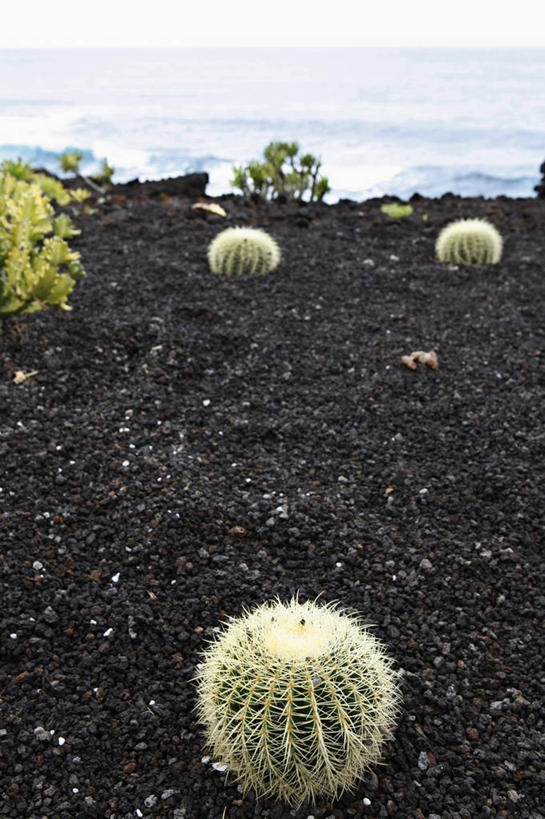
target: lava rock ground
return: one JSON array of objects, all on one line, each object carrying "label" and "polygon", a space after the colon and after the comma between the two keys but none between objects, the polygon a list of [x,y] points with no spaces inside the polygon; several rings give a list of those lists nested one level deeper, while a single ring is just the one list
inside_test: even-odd
[{"label": "lava rock ground", "polygon": [[[545,817],[544,732],[544,561],[545,205],[541,200],[413,198],[414,214],[397,221],[381,213],[379,200],[334,205],[246,204],[234,196],[220,198],[231,223],[264,226],[280,243],[284,261],[268,276],[225,280],[208,272],[206,246],[226,224],[218,217],[196,216],[189,200],[131,188],[130,195],[115,193],[93,214],[79,216],[82,235],[74,241],[88,273],[71,294],[72,314],[38,313],[5,330],[0,356],[1,540],[0,817],[165,817],[199,819],[267,817],[531,817]],[[355,793],[297,811],[266,800],[256,801],[214,769],[194,714],[194,672],[204,646],[224,619],[277,595],[285,599],[298,591],[302,599],[321,598],[361,612],[393,657],[405,700],[394,740],[385,744],[384,765],[368,773]],[[433,260],[438,230],[456,217],[490,218],[505,237],[504,259],[493,267],[448,266]],[[419,349],[437,351],[439,370],[406,368],[399,357]],[[17,385],[12,376],[18,371],[38,373]]]}]

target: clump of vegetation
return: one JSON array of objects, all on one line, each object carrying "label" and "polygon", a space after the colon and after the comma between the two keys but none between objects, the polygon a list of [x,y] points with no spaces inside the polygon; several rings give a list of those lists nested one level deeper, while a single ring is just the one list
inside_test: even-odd
[{"label": "clump of vegetation", "polygon": [[65,213],[55,218],[52,205],[36,180],[17,179],[10,173],[0,172],[0,320],[50,307],[70,310],[67,299],[73,288],[76,280],[85,275],[78,252],[72,251],[65,240],[79,234]]},{"label": "clump of vegetation", "polygon": [[16,160],[4,160],[0,165],[0,172],[9,174],[15,179],[19,181],[30,182],[36,182],[46,197],[54,201],[61,206],[67,205],[72,200],[74,192],[69,192],[63,185],[61,181],[47,174],[36,171],[32,168],[28,162],[23,162],[20,157]]},{"label": "clump of vegetation", "polygon": [[255,274],[262,274],[272,271],[279,264],[281,257],[280,250],[275,240],[263,230],[254,228],[233,227],[228,228],[217,235],[208,247],[208,261],[212,272],[229,276],[238,276],[246,273]]},{"label": "clump of vegetation", "polygon": [[64,172],[73,174],[89,187],[101,196],[104,196],[107,190],[111,186],[111,182],[115,169],[107,163],[107,159],[103,159],[99,173],[94,173],[92,178],[82,174],[80,165],[83,155],[78,149],[73,151],[67,151],[60,155],[59,160],[60,167]]},{"label": "clump of vegetation", "polygon": [[303,200],[308,193],[308,202],[321,201],[330,188],[328,178],[320,175],[321,161],[311,154],[299,155],[299,146],[297,142],[286,142],[276,141],[269,144],[264,150],[264,161],[253,160],[247,166],[233,167],[234,178],[231,182],[232,186],[241,190],[244,197],[248,199],[256,195],[264,199],[272,199],[283,195],[290,199]]},{"label": "clump of vegetation", "polygon": [[490,223],[483,219],[463,219],[448,224],[440,233],[435,246],[436,255],[439,261],[454,264],[494,264],[500,262],[503,246],[503,240],[497,229]]},{"label": "clump of vegetation", "polygon": [[411,205],[407,204],[399,203],[393,203],[389,204],[383,204],[381,207],[381,212],[393,218],[402,218],[410,215],[413,213],[413,209]]},{"label": "clump of vegetation", "polygon": [[260,795],[272,796],[297,805],[320,796],[336,798],[340,792],[351,788],[368,768],[380,759],[383,742],[391,736],[398,708],[399,695],[390,662],[381,643],[369,633],[356,618],[340,612],[336,607],[291,599],[287,604],[280,601],[269,602],[233,621],[208,648],[197,673],[198,695],[197,710],[213,754],[239,779],[244,789],[252,788]]}]

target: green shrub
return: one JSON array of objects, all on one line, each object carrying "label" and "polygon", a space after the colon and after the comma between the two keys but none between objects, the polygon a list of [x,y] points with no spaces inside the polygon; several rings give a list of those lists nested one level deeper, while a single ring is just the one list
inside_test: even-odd
[{"label": "green shrub", "polygon": [[33,173],[33,179],[39,186],[43,194],[48,198],[53,200],[59,205],[63,206],[69,204],[74,198],[75,191],[70,192],[65,188],[60,180],[42,173]]},{"label": "green shrub", "polygon": [[52,207],[37,181],[28,182],[15,179],[10,173],[0,173],[0,319],[34,312],[47,307],[57,307],[64,310],[72,309],[67,305],[67,298],[73,288],[75,281],[84,275],[78,252],[71,251],[65,239],[77,234],[68,216],[63,215],[55,219]]},{"label": "green shrub", "polygon": [[494,264],[499,262],[502,254],[503,242],[501,235],[493,225],[482,219],[467,219],[453,222],[447,225],[440,233],[435,246],[436,255],[439,261],[454,264]]},{"label": "green shrub", "polygon": [[59,180],[46,174],[33,170],[28,162],[23,162],[20,157],[16,160],[4,160],[0,165],[0,172],[9,174],[18,181],[33,182],[37,182],[41,190],[48,198],[53,200],[62,206],[68,204],[71,199],[71,194],[67,191]]},{"label": "green shrub", "polygon": [[23,162],[21,158],[16,159],[18,160],[11,160],[7,159],[2,161],[0,165],[0,172],[8,173],[16,179],[20,181],[32,181],[35,176],[35,173],[28,162]]},{"label": "green shrub", "polygon": [[208,261],[212,272],[232,276],[238,276],[245,273],[258,274],[270,272],[279,264],[281,257],[280,251],[276,241],[263,230],[254,228],[233,227],[228,228],[217,235],[208,248]]},{"label": "green shrub", "polygon": [[247,199],[256,194],[264,199],[272,199],[284,194],[288,198],[302,200],[308,192],[309,201],[321,201],[330,188],[327,178],[319,175],[321,161],[310,154],[298,155],[299,147],[297,142],[290,143],[277,141],[269,144],[264,150],[264,161],[253,160],[245,167],[233,167],[234,178],[231,182],[232,186],[240,189],[243,195]]},{"label": "green shrub", "polygon": [[68,151],[63,152],[59,157],[59,164],[62,170],[66,173],[80,174],[79,164],[84,156],[80,150],[74,150],[70,152]]},{"label": "green shrub", "polygon": [[383,742],[391,737],[400,698],[392,670],[381,643],[362,626],[358,619],[338,611],[335,606],[292,600],[286,604],[280,601],[269,602],[233,621],[208,648],[197,672],[197,713],[206,730],[207,740],[214,756],[236,776],[244,788],[298,805],[306,799],[313,801],[319,795],[333,798],[346,789],[350,789],[368,768],[380,759]]},{"label": "green shrub", "polygon": [[396,203],[389,204],[383,204],[381,207],[381,212],[393,218],[402,218],[408,216],[412,214],[413,210],[412,206],[408,204]]},{"label": "green shrub", "polygon": [[80,163],[83,157],[82,151],[77,150],[72,151],[65,151],[59,158],[59,164],[62,170],[67,173],[72,173],[97,193],[102,196],[106,193],[106,189],[111,186],[111,181],[115,169],[107,163],[107,159],[103,159],[101,166],[100,171],[91,178],[82,174],[80,167]]}]

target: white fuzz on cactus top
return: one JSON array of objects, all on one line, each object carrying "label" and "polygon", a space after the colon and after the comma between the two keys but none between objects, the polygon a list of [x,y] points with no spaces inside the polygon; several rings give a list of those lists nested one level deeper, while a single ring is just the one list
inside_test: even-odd
[{"label": "white fuzz on cactus top", "polygon": [[235,620],[209,647],[197,675],[199,717],[206,729],[208,742],[215,757],[239,779],[245,789],[254,788],[258,795],[268,795],[295,804],[321,795],[334,798],[341,792],[352,787],[370,765],[379,761],[384,740],[391,737],[400,698],[390,662],[381,643],[362,626],[357,618],[341,612],[333,606],[293,600],[285,603],[278,600],[267,603]]}]

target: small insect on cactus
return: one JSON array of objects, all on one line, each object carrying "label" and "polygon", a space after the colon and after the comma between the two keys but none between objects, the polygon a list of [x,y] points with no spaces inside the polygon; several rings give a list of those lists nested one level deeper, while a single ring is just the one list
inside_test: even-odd
[{"label": "small insect on cactus", "polygon": [[454,264],[494,264],[499,262],[502,254],[503,240],[497,229],[484,219],[467,219],[453,222],[447,225],[441,232],[437,240],[435,250],[439,261]]},{"label": "small insect on cactus", "polygon": [[214,755],[239,779],[244,789],[253,788],[259,795],[270,796],[297,805],[320,796],[335,798],[341,792],[352,787],[368,767],[379,760],[383,741],[391,737],[400,698],[391,665],[380,642],[363,627],[358,618],[341,612],[333,605],[323,605],[293,599],[289,602],[271,601],[233,621],[208,648],[197,673],[198,693],[197,712],[206,729],[208,742]]},{"label": "small insect on cactus", "polygon": [[272,271],[279,264],[281,257],[280,250],[275,240],[263,230],[254,228],[235,227],[228,228],[217,235],[208,248],[208,261],[212,272],[232,276],[236,276],[247,273],[254,274],[262,274]]}]

